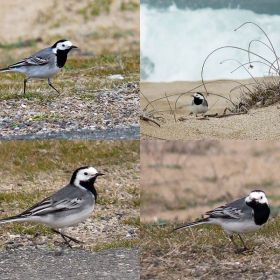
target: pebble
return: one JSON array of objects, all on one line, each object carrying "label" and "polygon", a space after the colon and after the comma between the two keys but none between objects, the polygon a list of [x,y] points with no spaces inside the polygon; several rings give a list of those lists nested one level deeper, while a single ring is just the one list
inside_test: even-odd
[{"label": "pebble", "polygon": [[[91,130],[112,128],[116,127],[123,128],[136,123],[139,127],[139,105],[140,97],[139,90],[139,85],[125,83],[122,85],[109,90],[94,91],[96,97],[94,101],[80,98],[79,94],[69,97],[63,95],[57,96],[55,101],[43,104],[35,99],[31,102],[25,99],[13,100],[6,100],[0,103],[0,112],[6,112],[0,118],[0,126],[1,136],[15,135],[35,134],[67,131],[74,130],[78,131],[87,129]],[[41,116],[44,115],[48,117],[33,119],[36,116]],[[102,101],[106,98],[106,102]],[[93,91],[86,91],[88,93]]]}]

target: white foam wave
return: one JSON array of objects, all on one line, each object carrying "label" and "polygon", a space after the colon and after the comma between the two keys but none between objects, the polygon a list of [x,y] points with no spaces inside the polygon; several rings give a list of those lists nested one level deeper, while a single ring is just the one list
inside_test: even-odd
[{"label": "white foam wave", "polygon": [[[251,40],[260,40],[268,44],[268,41],[263,33],[255,26],[251,25],[247,25],[235,32],[234,30],[245,22],[250,21],[257,24],[266,31],[276,50],[280,51],[280,38],[279,34],[280,16],[262,15],[253,13],[252,11],[235,9],[224,9],[214,10],[209,8],[194,10],[181,10],[173,6],[166,10],[148,9],[146,5],[141,5],[140,14],[141,12],[141,38],[140,42],[141,52],[141,80],[161,82],[164,81],[192,81],[201,79],[201,70],[204,60],[211,52],[217,48],[229,45],[247,49]],[[222,64],[219,63],[226,59],[232,58],[244,63],[248,61],[248,56],[245,52],[235,49],[226,48],[216,52],[207,60],[204,71],[204,79],[208,80],[219,79],[243,79],[251,77],[243,68],[232,73],[230,72],[240,65],[233,61],[228,61]],[[269,49],[262,44],[255,42],[252,45],[252,51],[266,58],[270,61],[274,61],[275,58]],[[254,68],[249,70],[255,77],[260,77],[267,73],[268,67],[261,64],[254,64]],[[252,57],[254,61],[258,57]]]}]

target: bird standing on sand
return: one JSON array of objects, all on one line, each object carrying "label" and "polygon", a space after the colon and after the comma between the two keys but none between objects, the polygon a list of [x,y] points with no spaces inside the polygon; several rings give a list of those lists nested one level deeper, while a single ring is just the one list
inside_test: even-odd
[{"label": "bird standing on sand", "polygon": [[192,101],[192,111],[196,116],[197,117],[197,114],[201,113],[203,116],[208,110],[208,103],[203,94],[198,92],[196,93],[194,93],[193,97],[194,97]]}]

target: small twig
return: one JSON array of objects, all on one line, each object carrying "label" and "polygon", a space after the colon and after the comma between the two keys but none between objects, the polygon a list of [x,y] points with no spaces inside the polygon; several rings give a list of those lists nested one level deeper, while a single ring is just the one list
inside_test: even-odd
[{"label": "small twig", "polygon": [[149,122],[149,121],[152,122],[160,127],[160,124],[155,121],[152,119],[142,114],[140,116],[140,120],[143,120]]},{"label": "small twig", "polygon": [[216,116],[215,118],[220,118],[233,116],[238,115],[246,114],[246,112],[238,112],[240,113],[236,113],[224,114]]},{"label": "small twig", "polygon": [[151,137],[155,139],[162,140],[166,140],[168,139],[161,138],[154,136],[142,133],[141,134],[141,135]]},{"label": "small twig", "polygon": [[176,124],[176,118],[175,113],[172,109],[171,105],[168,98],[167,94],[165,92],[166,99],[167,99],[170,110],[171,115],[173,112],[174,119]]}]

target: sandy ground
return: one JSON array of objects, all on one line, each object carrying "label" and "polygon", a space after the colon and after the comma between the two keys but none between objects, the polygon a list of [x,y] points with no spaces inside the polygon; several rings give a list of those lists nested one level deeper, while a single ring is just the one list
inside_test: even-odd
[{"label": "sandy ground", "polygon": [[270,205],[274,210],[279,209],[280,199],[280,192],[279,185],[280,177],[279,173],[280,145],[279,141],[161,141],[141,141],[141,222],[150,222],[162,220],[175,221],[191,221],[199,217],[207,211],[238,198],[246,196],[254,189],[261,189],[266,192]]},{"label": "sandy ground", "polygon": [[[160,127],[150,122],[141,121],[141,139],[191,140],[200,140],[204,139],[223,140],[265,140],[280,139],[280,133],[279,110],[277,105],[261,108],[251,109],[248,114],[232,116],[224,118],[211,118],[207,120],[202,120],[193,116],[188,116],[191,111],[192,93],[198,91],[205,94],[205,90],[200,82],[174,82],[170,83],[141,83],[140,88],[142,93],[141,98],[141,108],[142,110],[147,106],[148,102],[154,101],[147,108],[147,113],[157,109],[161,114],[156,113],[155,116],[159,116],[163,118],[155,120],[160,124]],[[240,94],[239,90],[230,91],[239,84],[234,81],[212,81],[207,84],[207,90],[210,94],[207,98],[210,108],[207,114],[222,113],[230,104],[227,100],[213,94],[218,94],[231,99],[237,101]],[[253,80],[243,80],[238,82],[249,84]],[[170,109],[175,110],[176,103],[175,120],[173,114],[170,114]],[[185,117],[185,121],[177,121],[181,117]],[[168,101],[165,96],[168,95]]]}]

